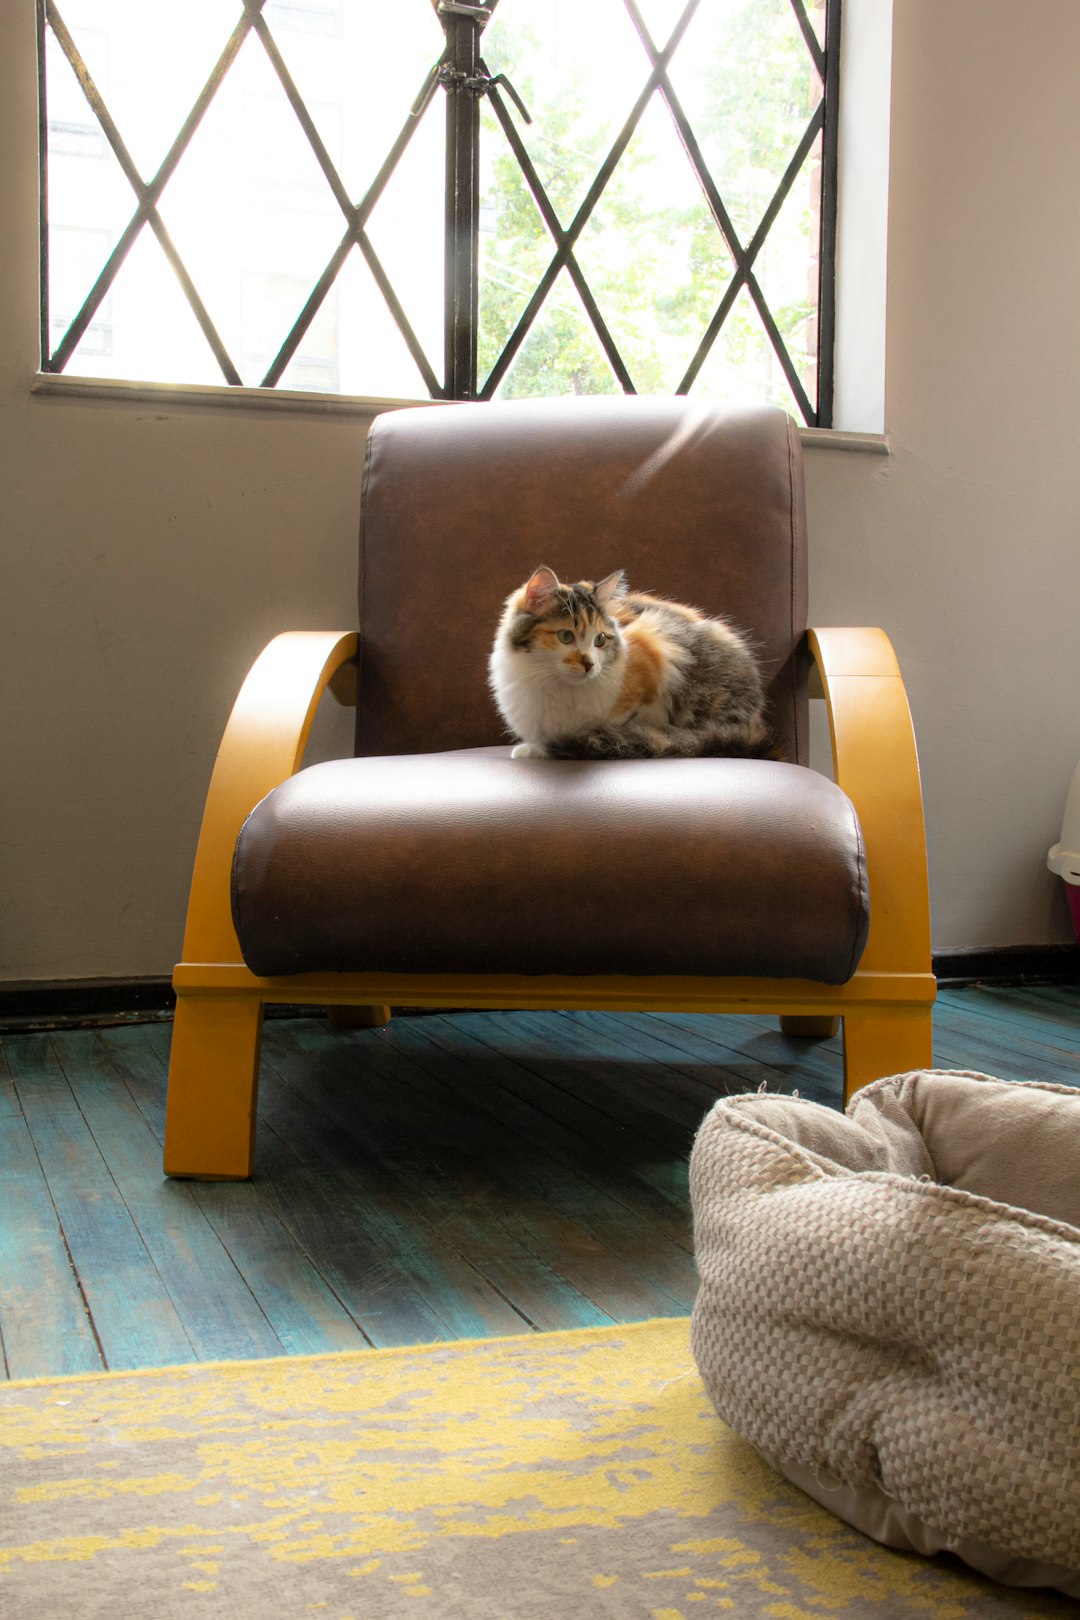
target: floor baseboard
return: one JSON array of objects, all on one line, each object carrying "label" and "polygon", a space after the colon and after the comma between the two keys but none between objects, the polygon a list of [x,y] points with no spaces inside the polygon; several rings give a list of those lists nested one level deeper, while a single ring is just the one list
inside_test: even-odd
[{"label": "floor baseboard", "polygon": [[15,1029],[83,1024],[122,1022],[156,1016],[169,1017],[175,1004],[175,994],[168,978],[145,978],[44,981],[11,981],[0,985],[0,1028]]},{"label": "floor baseboard", "polygon": [[[46,981],[11,981],[0,985],[0,1029],[14,1030],[75,1025],[111,1024],[171,1017],[176,997],[168,978],[147,978]],[[1055,944],[1042,946],[993,947],[948,949],[933,953],[933,970],[942,985],[971,985],[1080,984],[1080,946]],[[282,1007],[272,1009],[276,1016],[289,1016],[301,1009]],[[310,1017],[311,1008],[302,1009]]]},{"label": "floor baseboard", "polygon": [[960,985],[982,983],[989,985],[1060,984],[1080,984],[1080,946],[1065,944],[1054,945],[947,949],[933,954],[933,969],[941,985]]}]

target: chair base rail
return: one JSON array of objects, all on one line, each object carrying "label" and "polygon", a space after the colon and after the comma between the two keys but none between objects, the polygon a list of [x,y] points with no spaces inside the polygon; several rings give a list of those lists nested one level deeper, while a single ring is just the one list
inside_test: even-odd
[{"label": "chair base rail", "polygon": [[824,1035],[838,1016],[844,1020],[844,1098],[879,1076],[932,1066],[932,1006],[937,987],[932,973],[860,973],[842,987],[802,981],[658,977],[561,977],[369,974],[318,974],[259,979],[239,963],[180,963],[173,977],[177,998],[169,1078],[164,1167],[167,1175],[208,1179],[244,1179],[252,1173],[261,1033],[264,1009],[273,1004],[362,1009],[360,1023],[380,1023],[391,1006],[535,1010],[579,1009],[771,1014],[786,1018],[793,1033]]},{"label": "chair base rail", "polygon": [[855,1006],[910,1004],[929,1007],[936,997],[936,980],[931,972],[861,972],[840,986],[806,980],[749,978],[714,980],[707,977],[643,976],[420,975],[385,973],[320,973],[261,978],[237,963],[180,963],[172,976],[177,997],[255,996],[263,1005],[377,1005],[536,1010],[574,1009],[838,1015]]}]

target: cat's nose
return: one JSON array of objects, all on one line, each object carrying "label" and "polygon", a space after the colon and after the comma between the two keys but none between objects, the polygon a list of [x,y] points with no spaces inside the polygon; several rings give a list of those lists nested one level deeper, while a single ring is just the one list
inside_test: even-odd
[{"label": "cat's nose", "polygon": [[582,655],[581,663],[585,674],[589,673],[593,667],[593,661],[586,655]]}]

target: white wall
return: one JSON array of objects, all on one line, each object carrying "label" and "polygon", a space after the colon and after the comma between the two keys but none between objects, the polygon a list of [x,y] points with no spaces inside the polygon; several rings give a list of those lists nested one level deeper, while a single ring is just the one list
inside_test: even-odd
[{"label": "white wall", "polygon": [[[816,623],[882,623],[893,637],[908,681],[923,761],[930,839],[936,948],[1049,943],[1070,937],[1060,888],[1043,868],[1080,750],[1074,474],[1080,414],[1080,317],[1076,312],[1080,195],[1068,179],[1080,146],[1074,64],[1080,54],[1080,9],[1073,0],[895,0],[886,411],[891,458],[809,449],[812,615]],[[0,979],[163,975],[177,956],[198,817],[221,726],[245,667],[275,630],[351,623],[363,419],[31,396],[36,350],[36,121],[33,7],[8,5],[0,11],[0,213],[6,237],[0,323],[0,515],[4,553],[2,705],[4,710]]]}]

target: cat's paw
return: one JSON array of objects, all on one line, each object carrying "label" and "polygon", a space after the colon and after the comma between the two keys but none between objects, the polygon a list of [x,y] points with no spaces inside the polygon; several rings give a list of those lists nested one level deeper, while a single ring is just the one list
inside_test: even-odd
[{"label": "cat's paw", "polygon": [[547,757],[546,750],[540,745],[527,742],[520,742],[511,750],[511,759],[542,759]]}]

